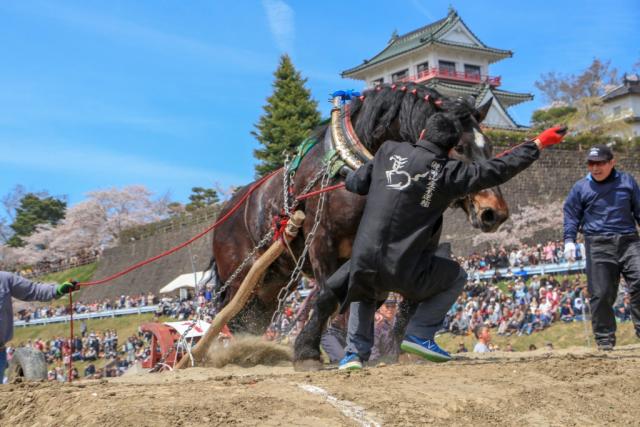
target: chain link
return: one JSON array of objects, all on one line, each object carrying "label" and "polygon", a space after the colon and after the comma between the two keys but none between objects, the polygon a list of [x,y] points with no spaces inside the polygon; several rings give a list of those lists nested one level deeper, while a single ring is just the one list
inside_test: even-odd
[{"label": "chain link", "polygon": [[291,213],[292,207],[290,204],[290,200],[291,196],[290,191],[294,184],[294,178],[295,172],[289,173],[289,156],[287,155],[284,162],[283,173],[283,211],[287,217],[291,217],[292,211]]},{"label": "chain link", "polygon": [[216,301],[220,303],[219,299],[221,295],[234,281],[237,277],[255,256],[259,250],[268,244],[272,239],[274,235],[274,229],[270,228],[260,241],[256,245],[248,255],[244,259],[223,285],[212,295],[212,301]]},{"label": "chain link", "polygon": [[[273,313],[270,326],[273,327],[276,322],[280,320],[286,299],[288,296],[291,286],[299,280],[308,252],[309,248],[313,242],[319,225],[321,216],[324,208],[326,193],[321,193],[314,217],[314,222],[312,227],[305,240],[305,244],[302,253],[298,259],[289,281],[279,292],[277,297],[278,305],[276,311]],[[306,194],[314,186],[318,179],[322,178],[320,189],[324,189],[328,184],[331,178],[330,174],[331,162],[326,162],[323,169],[322,167],[314,178],[309,182],[301,194]],[[297,204],[297,200],[294,204],[293,209]]]}]

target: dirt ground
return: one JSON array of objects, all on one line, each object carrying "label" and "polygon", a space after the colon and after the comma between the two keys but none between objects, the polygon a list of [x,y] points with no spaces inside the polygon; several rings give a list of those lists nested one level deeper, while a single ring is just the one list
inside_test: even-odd
[{"label": "dirt ground", "polygon": [[358,372],[342,372],[335,370],[305,373],[294,372],[289,362],[281,362],[276,366],[260,365],[248,368],[231,365],[220,368],[196,368],[159,374],[130,375],[110,380],[83,380],[70,385],[55,383],[17,383],[0,387],[0,426],[53,426],[76,425],[125,426],[243,425],[260,426],[290,425],[317,426],[396,425],[553,425],[562,426],[585,425],[638,425],[640,421],[640,344],[617,348],[614,352],[605,354],[578,348],[548,352],[540,350],[534,352],[473,355],[440,365],[407,361],[402,364],[370,367]]}]

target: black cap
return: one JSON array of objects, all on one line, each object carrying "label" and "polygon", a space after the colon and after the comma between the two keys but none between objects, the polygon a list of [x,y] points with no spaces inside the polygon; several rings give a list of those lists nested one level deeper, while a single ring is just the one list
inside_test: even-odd
[{"label": "black cap", "polygon": [[612,150],[607,146],[603,144],[599,144],[590,148],[587,155],[587,161],[594,161],[598,162],[611,160],[614,156]]}]

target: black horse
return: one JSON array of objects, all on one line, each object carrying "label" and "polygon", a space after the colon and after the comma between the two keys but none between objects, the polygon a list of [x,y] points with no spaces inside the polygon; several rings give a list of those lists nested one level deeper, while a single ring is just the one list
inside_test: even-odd
[{"label": "black horse", "polygon": [[[491,155],[491,145],[479,126],[489,110],[490,102],[478,108],[474,106],[475,99],[451,99],[443,97],[436,91],[417,84],[407,83],[395,85],[381,85],[350,101],[348,113],[355,137],[370,153],[374,153],[387,140],[405,141],[412,144],[418,140],[428,118],[438,111],[454,114],[462,123],[463,133],[459,144],[450,152],[451,157],[467,161],[486,159]],[[213,241],[213,265],[220,283],[227,282],[234,271],[274,224],[274,218],[281,216],[285,197],[285,172],[279,171],[260,186],[246,201],[245,205],[216,230]],[[342,189],[325,194],[324,207],[315,232],[315,237],[308,249],[308,258],[303,267],[304,274],[314,277],[322,289],[327,278],[350,257],[352,244],[364,206],[365,198]],[[291,249],[277,259],[268,270],[249,303],[230,325],[232,329],[258,334],[264,333],[277,306],[277,295],[286,284],[314,224],[313,220],[319,207],[320,197],[312,197],[301,202],[298,208],[304,210],[307,217],[300,235],[290,243]],[[498,187],[465,197],[455,203],[466,212],[472,226],[483,231],[493,231],[508,218],[508,208]],[[324,166],[327,154],[332,148],[331,124],[325,124],[314,130],[311,137],[318,142],[303,156],[290,186],[294,195],[298,195],[316,179]],[[323,326],[336,307],[334,302],[318,298],[314,306],[313,315],[296,341],[295,359],[320,359],[319,344]],[[232,298],[249,266],[228,284],[223,297],[224,305]],[[222,210],[222,216],[248,192],[250,185],[238,191]],[[337,173],[327,184],[334,185],[344,179]],[[311,189],[319,189],[319,181]],[[256,258],[262,253],[263,249],[256,252]]]}]

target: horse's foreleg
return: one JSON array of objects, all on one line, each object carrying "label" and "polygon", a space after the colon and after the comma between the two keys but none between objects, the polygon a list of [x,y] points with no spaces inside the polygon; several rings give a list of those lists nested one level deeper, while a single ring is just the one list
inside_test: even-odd
[{"label": "horse's foreleg", "polygon": [[397,361],[400,354],[400,345],[404,337],[406,329],[411,318],[415,314],[418,304],[414,302],[403,299],[400,303],[397,310],[393,329],[393,340],[392,353],[389,355],[393,361]]},{"label": "horse's foreleg", "polygon": [[297,337],[294,347],[294,366],[296,370],[303,370],[318,369],[321,365],[321,360],[320,345],[321,337],[328,320],[338,307],[338,299],[331,290],[326,288],[320,290],[313,304],[312,315],[303,328]]}]

